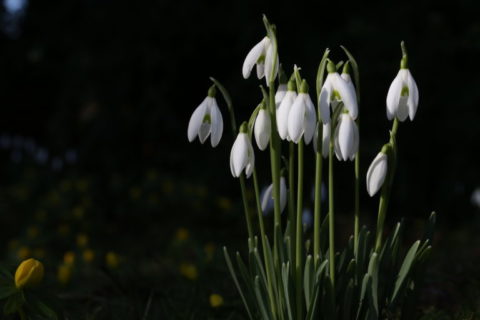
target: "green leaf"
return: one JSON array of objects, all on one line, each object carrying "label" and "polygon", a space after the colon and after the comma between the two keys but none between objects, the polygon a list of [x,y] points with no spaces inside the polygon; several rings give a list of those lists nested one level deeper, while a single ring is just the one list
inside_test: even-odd
[{"label": "green leaf", "polygon": [[336,319],[335,311],[334,298],[334,294],[335,296],[334,290],[332,286],[331,280],[329,276],[324,277],[325,297],[322,311],[325,319]]},{"label": "green leaf", "polygon": [[395,284],[394,290],[392,295],[390,304],[393,306],[396,302],[399,297],[399,294],[405,286],[407,282],[407,276],[408,276],[413,264],[414,264],[417,250],[420,244],[420,241],[416,241],[411,247],[407,253],[404,260],[397,277]]},{"label": "green leaf", "polygon": [[43,314],[47,319],[52,320],[56,320],[59,318],[58,317],[55,311],[46,305],[42,302],[38,300],[34,302],[34,308],[39,311],[39,313]]},{"label": "green leaf", "polygon": [[359,301],[359,306],[358,304],[356,319],[361,319],[361,315],[362,315],[365,309],[364,307],[364,303],[366,296],[366,294],[369,289],[371,285],[371,277],[368,273],[363,277]]},{"label": "green leaf", "polygon": [[285,303],[287,310],[288,320],[293,320],[291,305],[290,300],[291,302],[291,295],[290,293],[291,287],[289,279],[290,271],[290,263],[289,261],[287,263],[282,264],[282,277],[284,296]]},{"label": "green leaf", "polygon": [[325,69],[330,50],[326,48],[323,55],[318,68],[316,80],[317,103],[319,98],[321,90],[323,86],[324,80]]},{"label": "green leaf", "polygon": [[24,296],[22,291],[18,291],[17,294],[16,294],[9,296],[9,297],[5,303],[3,311],[5,315],[7,315],[15,313],[22,307],[25,302]]},{"label": "green leaf", "polygon": [[226,247],[223,247],[224,254],[227,265],[233,279],[236,287],[240,295],[245,307],[248,314],[249,318],[253,320],[254,319],[251,312],[244,294],[239,283],[232,264]]},{"label": "green leaf", "polygon": [[261,104],[259,104],[254,110],[249,119],[248,124],[248,134],[250,139],[252,139],[253,130],[255,121],[258,114],[261,108]]},{"label": "green leaf", "polygon": [[269,312],[267,312],[267,307],[266,309],[265,301],[263,297],[265,296],[263,292],[261,292],[259,276],[256,276],[254,281],[255,285],[255,293],[262,317],[262,319],[267,320],[271,319],[270,315],[269,317]]},{"label": "green leaf", "polygon": [[305,265],[304,276],[304,287],[305,303],[307,308],[311,303],[311,299],[313,296],[314,283],[313,279],[314,267],[312,257],[311,255],[308,255],[306,259]]},{"label": "green leaf", "polygon": [[7,285],[8,286],[4,286],[0,287],[0,300],[4,299],[18,292],[18,290],[15,286]]},{"label": "green leaf", "polygon": [[369,265],[368,268],[368,273],[371,277],[370,294],[370,298],[372,309],[373,314],[370,315],[374,317],[372,318],[378,319],[379,314],[378,297],[378,261],[377,254],[373,253],[370,259]]},{"label": "green leaf", "polygon": [[354,287],[354,282],[351,278],[346,288],[343,302],[342,315],[343,315],[342,319],[345,320],[349,320],[351,319],[351,315],[352,303]]},{"label": "green leaf", "polygon": [[210,79],[216,86],[220,91],[224,99],[227,104],[227,107],[231,116],[231,123],[234,139],[237,134],[237,127],[234,115],[233,105],[232,100],[229,93],[228,92],[225,88],[219,81],[212,77],[210,77]]},{"label": "green leaf", "polygon": [[429,218],[425,229],[424,240],[427,240],[427,238],[430,242],[430,244],[433,240],[433,235],[435,230],[436,218],[436,213],[434,212],[432,212]]}]

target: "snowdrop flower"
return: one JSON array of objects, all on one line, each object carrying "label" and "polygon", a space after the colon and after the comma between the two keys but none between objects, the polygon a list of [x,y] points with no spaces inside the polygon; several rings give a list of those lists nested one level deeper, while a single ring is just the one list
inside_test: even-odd
[{"label": "snowdrop flower", "polygon": [[[275,61],[273,61],[274,57],[274,48],[271,41],[268,37],[264,37],[261,41],[254,46],[249,52],[246,57],[242,68],[242,72],[244,79],[248,79],[254,66],[256,65],[257,76],[260,80],[266,75],[267,85],[274,80],[278,71],[278,54]],[[273,68],[275,68],[273,79],[271,77]]]},{"label": "snowdrop flower", "polygon": [[382,186],[386,178],[388,170],[388,158],[386,153],[382,150],[375,158],[371,164],[368,170],[367,175],[367,191],[372,198]]},{"label": "snowdrop flower", "polygon": [[345,161],[349,160],[353,160],[358,150],[359,144],[359,133],[358,128],[355,122],[352,118],[348,113],[343,113],[341,115],[335,131],[335,143],[334,145],[336,154],[338,159]]},{"label": "snowdrop flower", "polygon": [[[261,199],[261,207],[264,214],[270,209],[273,208],[273,184],[271,184],[265,191],[262,196]],[[286,206],[287,202],[287,190],[285,178],[282,176],[280,179],[280,204],[281,212],[283,212]]]},{"label": "snowdrop flower", "polygon": [[208,95],[194,111],[190,119],[188,127],[188,139],[190,143],[198,136],[201,143],[203,144],[210,135],[210,138],[212,147],[216,147],[221,139],[223,131],[223,119],[215,98],[215,92],[216,94],[215,86],[211,86],[208,92]]},{"label": "snowdrop flower", "polygon": [[[322,132],[322,157],[327,158],[329,153],[330,133],[330,127],[331,127],[330,123],[326,124],[322,124],[323,127]],[[318,136],[318,127],[320,124],[320,122],[317,122],[317,128],[315,129],[315,133],[313,143],[315,153],[317,152]]]},{"label": "snowdrop flower", "polygon": [[405,55],[401,61],[401,67],[397,75],[391,84],[389,88],[386,101],[387,109],[387,117],[390,121],[395,117],[400,121],[405,121],[408,116],[412,122],[417,110],[419,99],[419,94],[417,85],[407,66],[407,59]]},{"label": "snowdrop flower", "polygon": [[325,81],[319,96],[319,107],[323,123],[325,124],[330,122],[330,104],[332,104],[332,108],[337,102],[341,100],[353,119],[355,120],[358,115],[358,110],[357,99],[353,84],[350,85],[346,80],[339,75],[334,64],[329,60],[327,67],[328,74]]},{"label": "snowdrop flower", "polygon": [[271,133],[271,121],[270,116],[264,104],[258,113],[255,121],[254,128],[254,134],[257,145],[259,149],[263,151],[267,148],[270,139]]},{"label": "snowdrop flower", "polygon": [[303,80],[298,96],[295,99],[288,116],[288,134],[292,141],[298,144],[303,135],[304,140],[306,144],[309,144],[313,137],[315,132],[316,122],[316,114],[314,106],[308,93],[308,86],[305,80]]},{"label": "snowdrop flower", "polygon": [[231,150],[230,157],[230,166],[231,172],[234,177],[239,177],[244,169],[245,170],[245,174],[248,179],[253,172],[255,159],[252,145],[248,135],[248,126],[245,121],[240,128],[240,131],[235,141]]},{"label": "snowdrop flower", "polygon": [[290,139],[288,135],[288,119],[291,108],[297,96],[295,82],[293,81],[289,81],[287,91],[284,97],[279,105],[276,113],[276,117],[277,127],[279,135],[282,140]]},{"label": "snowdrop flower", "polygon": [[275,96],[275,103],[278,110],[280,104],[285,96],[287,92],[288,87],[286,83],[281,83],[278,87]]}]

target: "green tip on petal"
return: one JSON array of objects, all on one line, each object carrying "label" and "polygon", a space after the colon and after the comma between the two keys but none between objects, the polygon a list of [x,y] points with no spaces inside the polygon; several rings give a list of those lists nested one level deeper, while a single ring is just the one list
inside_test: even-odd
[{"label": "green tip on petal", "polygon": [[215,97],[216,95],[216,87],[217,86],[213,85],[208,89],[208,96],[211,97]]},{"label": "green tip on petal", "polygon": [[308,93],[309,87],[305,79],[303,79],[301,85],[299,92],[302,93]]},{"label": "green tip on petal", "polygon": [[296,84],[295,79],[290,79],[288,83],[287,90],[290,91],[296,91]]},{"label": "green tip on petal", "polygon": [[342,72],[344,74],[350,74],[350,69],[351,69],[350,65],[350,61],[349,60],[344,64]]},{"label": "green tip on petal", "polygon": [[248,133],[248,124],[245,120],[241,125],[239,131],[241,133]]},{"label": "green tip on petal", "polygon": [[327,68],[327,72],[330,73],[335,73],[336,71],[336,67],[334,63],[330,60],[328,60]]}]

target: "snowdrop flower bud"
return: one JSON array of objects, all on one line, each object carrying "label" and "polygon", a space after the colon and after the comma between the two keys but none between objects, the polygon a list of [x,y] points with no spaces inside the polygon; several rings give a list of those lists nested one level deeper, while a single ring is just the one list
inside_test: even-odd
[{"label": "snowdrop flower bud", "polygon": [[263,104],[256,118],[254,126],[254,134],[257,145],[259,149],[263,151],[267,148],[270,139],[271,133],[271,119],[269,114],[264,104]]},{"label": "snowdrop flower bud", "polygon": [[347,81],[339,75],[333,62],[329,61],[327,67],[328,74],[325,81],[319,96],[319,107],[323,123],[325,124],[330,122],[330,105],[341,100],[351,116],[355,121],[358,115],[358,107],[356,94],[353,85],[349,85]]},{"label": "snowdrop flower bud", "polygon": [[[267,210],[273,208],[273,184],[271,184],[265,191],[262,196],[261,205],[262,210],[265,214]],[[287,190],[285,178],[282,176],[280,179],[280,204],[281,212],[283,212],[286,206],[287,202]]]},{"label": "snowdrop flower bud", "polygon": [[191,143],[198,135],[199,141],[203,144],[210,135],[210,138],[212,147],[216,147],[221,139],[223,131],[223,119],[215,98],[216,91],[215,86],[211,86],[208,92],[208,95],[194,111],[190,119],[188,127],[188,139]]},{"label": "snowdrop flower bud", "polygon": [[[322,157],[327,158],[329,154],[330,133],[330,127],[331,127],[330,123],[326,124],[322,124],[323,127],[322,132]],[[317,152],[318,129],[319,122],[317,122],[317,127],[315,130],[314,141],[313,143],[314,147],[314,151]]]},{"label": "snowdrop flower bud", "polygon": [[367,175],[367,191],[372,198],[382,186],[386,178],[388,171],[388,159],[387,154],[388,153],[384,152],[385,147],[375,158],[371,164],[368,170]]},{"label": "snowdrop flower bud", "polygon": [[304,140],[306,144],[309,144],[313,137],[315,132],[316,122],[316,114],[314,106],[308,93],[308,86],[305,80],[303,80],[299,93],[294,102],[288,115],[288,134],[292,141],[298,144],[303,135]]},{"label": "snowdrop flower bud", "polygon": [[401,67],[397,75],[391,84],[389,88],[386,101],[387,109],[387,117],[390,121],[395,117],[400,121],[405,121],[408,115],[411,121],[414,119],[418,107],[419,97],[418,88],[415,81],[408,68],[407,59],[405,55],[401,61]]},{"label": "snowdrop flower bud", "polygon": [[289,139],[288,132],[288,119],[291,108],[297,96],[295,83],[292,79],[288,83],[287,91],[285,95],[280,104],[276,113],[276,119],[278,132],[281,139],[284,140]]},{"label": "snowdrop flower bud", "polygon": [[247,55],[242,68],[242,72],[244,79],[248,79],[254,66],[256,65],[258,79],[262,79],[265,74],[265,62],[266,58],[267,50],[270,46],[271,41],[268,37],[264,37],[261,41],[254,46]]},{"label": "snowdrop flower bud", "polygon": [[245,170],[245,174],[248,179],[253,172],[255,159],[252,145],[248,135],[248,126],[245,121],[240,127],[240,131],[235,141],[231,150],[230,157],[230,166],[231,172],[234,177],[239,177],[244,169]]},{"label": "snowdrop flower bud", "polygon": [[359,133],[358,128],[355,122],[352,118],[348,113],[343,113],[340,117],[339,122],[335,131],[335,152],[339,160],[353,160],[358,150],[359,142]]}]

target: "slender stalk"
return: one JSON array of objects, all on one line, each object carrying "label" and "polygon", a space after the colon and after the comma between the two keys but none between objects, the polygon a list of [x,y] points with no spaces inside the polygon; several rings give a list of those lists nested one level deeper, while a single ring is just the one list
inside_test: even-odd
[{"label": "slender stalk", "polygon": [[274,291],[273,286],[273,276],[270,271],[272,269],[270,263],[272,262],[268,258],[266,250],[267,246],[267,239],[264,226],[263,213],[261,206],[260,198],[260,194],[256,169],[253,170],[253,175],[254,189],[257,209],[258,215],[261,238],[263,250],[262,250],[264,258],[266,275],[267,275],[267,288],[270,302],[273,314],[277,309],[276,302],[273,291]]},{"label": "slender stalk", "polygon": [[296,233],[296,257],[295,261],[296,279],[296,303],[297,315],[296,319],[303,319],[303,297],[302,290],[303,286],[302,271],[303,267],[302,254],[302,242],[303,228],[302,222],[303,200],[303,188],[304,166],[304,143],[302,138],[298,144],[298,174],[297,197],[297,210]]},{"label": "slender stalk", "polygon": [[375,252],[380,252],[382,241],[383,231],[385,219],[390,197],[392,183],[396,166],[396,149],[395,140],[398,129],[399,121],[395,118],[392,126],[390,142],[393,146],[393,152],[388,155],[389,160],[388,161],[388,175],[382,187],[381,195],[379,203],[379,209],[377,219],[377,226],[375,246]]},{"label": "slender stalk", "polygon": [[296,254],[295,253],[295,244],[294,239],[296,239],[295,234],[295,228],[296,224],[295,219],[295,180],[294,182],[295,176],[295,146],[293,142],[289,142],[289,168],[288,172],[289,176],[289,197],[288,201],[289,219],[289,227],[290,245],[290,249],[292,264],[295,259]]},{"label": "slender stalk", "polygon": [[[252,224],[250,216],[250,212],[248,204],[247,195],[246,180],[245,175],[246,174],[242,173],[239,178],[240,184],[243,203],[244,208],[247,227],[248,234],[249,238],[253,241],[253,231]],[[249,249],[252,249],[249,240]]]},{"label": "slender stalk", "polygon": [[323,161],[322,154],[322,137],[323,135],[322,130],[323,128],[321,123],[319,124],[318,141],[317,150],[316,154],[315,171],[315,187],[314,210],[314,262],[315,267],[317,267],[321,256],[320,241],[321,215],[321,209],[322,187],[322,165]]},{"label": "slender stalk", "polygon": [[[355,176],[355,184],[354,188],[355,196],[354,219],[354,256],[357,257],[358,247],[358,242],[360,219],[360,162],[360,146],[355,156],[354,172]],[[359,118],[357,118],[357,128],[360,129],[359,124]]]},{"label": "slender stalk", "polygon": [[335,218],[334,211],[334,179],[333,169],[334,147],[334,124],[332,118],[332,128],[330,137],[329,154],[329,186],[328,190],[329,200],[329,256],[330,274],[333,290],[335,293],[335,247],[334,240],[335,239],[334,228],[335,224],[334,219]]},{"label": "slender stalk", "polygon": [[[275,86],[273,80],[269,85],[269,108],[271,119],[271,129],[270,152],[272,176],[273,188],[274,210],[274,257],[275,265],[277,265],[278,259],[278,251],[277,244],[279,235],[277,233],[277,229],[282,231],[281,224],[281,217],[280,194],[280,163],[281,147],[276,124],[276,107],[274,98],[275,94]],[[280,228],[276,228],[278,224]]]}]

